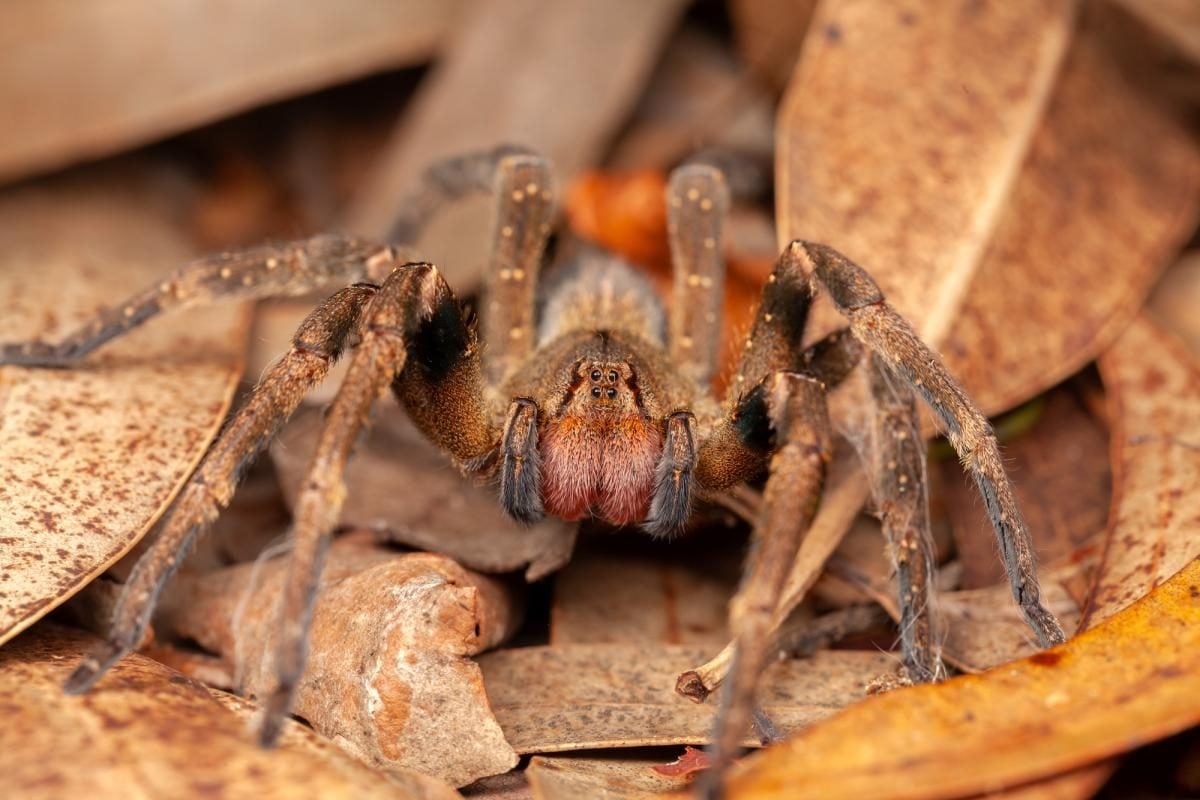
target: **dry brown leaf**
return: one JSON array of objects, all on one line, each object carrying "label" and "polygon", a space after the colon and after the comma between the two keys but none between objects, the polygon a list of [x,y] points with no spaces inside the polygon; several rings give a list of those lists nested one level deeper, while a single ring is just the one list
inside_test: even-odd
[{"label": "dry brown leaf", "polygon": [[720,531],[714,536],[693,536],[667,543],[624,542],[620,548],[590,541],[555,579],[550,640],[552,645],[624,643],[720,645],[728,640],[728,603],[737,585],[745,543],[731,540],[730,531]]},{"label": "dry brown leaf", "polygon": [[[518,648],[489,653],[479,659],[491,704],[510,744],[521,753],[659,745],[701,744],[709,741],[715,707],[693,703],[674,693],[676,675],[705,656],[706,647],[639,644],[621,645],[580,645]],[[808,659],[777,662],[766,671],[758,700],[777,727],[790,731],[809,724],[864,696],[866,683],[895,667],[895,660],[886,654],[848,651],[821,652]],[[750,736],[745,743],[758,744]]]},{"label": "dry brown leaf", "polygon": [[791,76],[814,10],[817,4],[816,0],[730,0],[729,8],[738,53],[756,75],[774,89],[782,92]]},{"label": "dry brown leaf", "polygon": [[[554,163],[562,186],[580,170],[594,164],[633,105],[684,5],[682,0],[612,0],[602,3],[549,3],[538,0],[514,0],[506,3],[475,3],[441,59],[398,124],[394,138],[349,218],[349,229],[378,236],[386,232],[396,216],[396,205],[427,165],[438,159],[509,142],[535,148]],[[449,258],[440,249],[422,241],[423,250],[441,265],[476,268],[491,233],[485,217],[473,219],[478,234],[467,235],[461,228],[444,237],[451,246],[455,237],[476,242],[476,257]],[[452,273],[453,284],[465,283]]]},{"label": "dry brown leaf", "polygon": [[[1105,527],[1111,493],[1111,469],[1108,458],[1108,438],[1104,423],[1091,415],[1080,397],[1069,387],[1061,387],[1048,393],[1036,407],[1016,413],[1036,415],[1036,420],[1027,430],[1004,444],[1005,466],[1013,482],[1017,500],[1033,535],[1040,565],[1061,564],[1080,548],[1097,540]],[[1007,581],[998,553],[993,530],[985,515],[978,491],[953,456],[930,468],[940,471],[940,496],[931,498],[931,504],[945,508],[962,568],[961,589],[989,587]]]},{"label": "dry brown leaf", "polygon": [[[354,538],[337,540],[328,552],[313,620],[306,671],[297,688],[293,709],[319,732],[378,769],[420,770],[458,786],[512,768],[517,762],[488,706],[480,671],[470,657],[506,638],[518,622],[519,605],[508,588],[492,579],[466,570],[444,557],[431,554],[396,554]],[[159,613],[159,629],[197,642],[208,651],[221,654],[248,697],[262,696],[273,690],[272,657],[277,631],[277,607],[286,570],[286,558],[239,565],[204,575],[181,575],[165,594]]]},{"label": "dry brown leaf", "polygon": [[781,239],[804,238],[829,243],[869,270],[893,304],[930,343],[937,343],[948,328],[1001,213],[1041,116],[1071,34],[1075,4],[1069,0],[1024,0],[996,5],[960,0],[932,4],[905,0],[881,10],[873,3],[825,3],[817,8],[780,114],[778,133],[778,220]]},{"label": "dry brown leaf", "polygon": [[1110,405],[1112,453],[1114,476],[1114,501],[1098,578],[1083,624],[1091,627],[1116,613],[1156,587],[1200,555],[1200,498],[1195,490],[1200,484],[1200,443],[1193,438],[1200,427],[1200,366],[1182,344],[1143,316],[1130,325],[1099,362]]},{"label": "dry brown leaf", "polygon": [[[471,569],[494,573],[524,569],[527,580],[535,581],[557,570],[571,558],[578,525],[551,518],[532,526],[517,523],[502,512],[494,486],[474,486],[448,463],[447,459],[421,437],[403,411],[388,402],[377,410],[377,421],[345,471],[349,491],[340,517],[347,526],[376,530],[389,541],[448,555]],[[287,500],[294,503],[305,477],[324,417],[318,409],[305,409],[281,433],[271,450]]]},{"label": "dry brown leaf", "polygon": [[1200,145],[1194,132],[1145,85],[1126,73],[1114,52],[1124,27],[1113,34],[1103,27],[1097,2],[1085,13],[1046,114],[959,315],[941,349],[945,361],[985,412],[997,413],[1039,393],[1073,373],[1107,347],[1135,315],[1155,279],[1194,230],[1200,201]]},{"label": "dry brown leaf", "polygon": [[418,63],[430,57],[452,25],[462,4],[456,0],[410,0],[404,3],[381,3],[370,0],[294,4],[280,1],[231,4],[215,14],[207,4],[178,3],[129,4],[111,1],[67,7],[30,0],[13,0],[0,5],[0,31],[7,32],[0,53],[0,106],[8,110],[0,134],[0,176],[7,178],[117,151],[270,101],[384,69]]},{"label": "dry brown leaf", "polygon": [[607,754],[584,754],[565,756],[536,756],[532,758],[526,772],[533,795],[538,800],[577,800],[581,798],[602,798],[606,800],[649,800],[653,798],[663,798],[665,793],[683,791],[688,785],[688,778],[667,776],[655,771],[655,766],[662,762],[651,756],[620,756],[615,758]]},{"label": "dry brown leaf", "polygon": [[[230,304],[156,320],[107,347],[78,368],[59,370],[0,367],[0,642],[5,641],[60,604],[125,553],[145,534],[200,458],[227,411],[241,370],[248,317],[243,308]],[[103,304],[114,302],[148,285],[187,258],[189,250],[161,200],[169,185],[160,173],[134,170],[127,165],[7,191],[0,199],[0,342],[61,335]]]},{"label": "dry brown leaf", "polygon": [[1157,34],[1172,42],[1185,56],[1196,62],[1200,62],[1200,7],[1192,0],[1114,0],[1118,5],[1122,6]]},{"label": "dry brown leaf", "polygon": [[334,798],[410,798],[414,800],[446,800],[459,796],[448,787],[429,781],[421,792],[404,788],[319,740],[317,736],[296,723],[288,722],[280,748],[270,752],[260,749],[249,734],[245,713],[232,714],[208,689],[136,653],[119,662],[87,696],[68,697],[60,687],[71,669],[97,641],[90,635],[46,622],[0,649],[0,687],[6,723],[0,729],[0,790],[7,796],[37,800],[41,798],[88,797],[96,800],[193,796],[287,798],[303,787],[303,794]]},{"label": "dry brown leaf", "polygon": [[1118,766],[1118,762],[1114,760],[1102,762],[1014,788],[995,791],[989,790],[968,800],[1088,800],[1094,797],[1109,779]]},{"label": "dry brown leaf", "polygon": [[[685,27],[670,43],[649,80],[628,127],[605,160],[606,170],[662,169],[686,159],[698,150],[716,148],[769,161],[774,151],[774,99],[755,82],[720,41],[695,29]],[[658,192],[658,205],[663,205],[663,192]]]},{"label": "dry brown leaf", "polygon": [[1163,275],[1147,302],[1147,308],[1158,322],[1187,343],[1194,357],[1200,358],[1200,314],[1196,313],[1200,305],[1200,251],[1192,250],[1187,253]]},{"label": "dry brown leaf", "polygon": [[862,798],[925,800],[958,797],[1026,783],[1079,768],[1197,724],[1200,715],[1200,561],[1193,561],[1183,571],[1129,608],[1065,644],[980,675],[966,675],[938,684],[918,686],[871,698],[734,767],[728,785],[730,798]]}]

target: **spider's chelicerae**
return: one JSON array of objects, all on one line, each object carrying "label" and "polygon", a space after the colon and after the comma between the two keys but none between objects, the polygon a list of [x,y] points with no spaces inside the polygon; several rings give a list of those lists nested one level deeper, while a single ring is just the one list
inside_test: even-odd
[{"label": "spider's chelicerae", "polygon": [[[983,496],[1017,602],[1042,646],[1063,641],[1063,630],[1041,602],[1030,540],[988,423],[865,271],[828,246],[796,240],[784,250],[764,289],[760,307],[726,396],[719,400],[710,389],[718,352],[723,275],[721,232],[730,197],[720,171],[698,163],[682,166],[671,177],[666,199],[675,272],[670,318],[643,278],[615,259],[586,253],[537,292],[538,274],[554,210],[550,170],[543,158],[506,148],[434,165],[395,232],[399,242],[410,238],[444,199],[491,187],[499,197],[493,249],[478,334],[434,265],[406,262],[393,247],[333,235],[204,258],[94,318],[62,342],[11,344],[0,351],[0,362],[65,367],[109,340],[172,308],[218,300],[302,293],[343,285],[305,319],[286,354],[272,366],[220,433],[166,516],[160,536],[138,562],[116,608],[110,635],[71,675],[66,689],[83,693],[139,641],[162,589],[195,539],[229,501],[240,473],[345,351],[350,367],[330,410],[295,511],[291,563],[281,608],[276,690],[266,700],[263,742],[274,741],[304,666],[307,631],[323,550],[340,514],[345,462],[376,398],[389,387],[424,434],[467,473],[496,480],[503,509],[518,520],[533,521],[549,514],[573,520],[589,515],[665,537],[683,528],[697,500],[767,474],[764,499],[745,578],[730,613],[736,652],[714,741],[713,763],[719,772],[751,723],[756,679],[771,653],[771,619],[791,560],[815,511],[832,445],[825,397],[867,353],[877,409],[877,486],[900,587],[903,661],[916,679],[931,679],[940,669],[928,618],[931,567],[922,444],[915,438],[913,391],[931,405]],[[850,325],[806,348],[802,344],[807,314],[817,288],[826,291]]]}]

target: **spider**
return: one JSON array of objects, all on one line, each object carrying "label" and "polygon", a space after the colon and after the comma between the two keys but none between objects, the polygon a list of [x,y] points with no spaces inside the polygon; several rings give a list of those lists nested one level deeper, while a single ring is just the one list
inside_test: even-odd
[{"label": "spider", "polygon": [[[744,579],[730,610],[736,652],[717,719],[707,794],[719,794],[719,777],[756,715],[754,686],[771,653],[771,617],[795,552],[819,501],[832,442],[826,396],[861,361],[871,373],[880,446],[875,469],[900,590],[903,661],[916,680],[933,680],[941,669],[927,613],[932,567],[924,482],[923,446],[913,432],[918,394],[932,407],[984,498],[1016,601],[1043,647],[1063,641],[1063,629],[1041,602],[1030,539],[988,423],[906,321],[891,308],[868,273],[829,246],[797,240],[785,248],[768,280],[730,388],[720,400],[710,387],[718,355],[724,268],[720,236],[731,198],[721,171],[703,163],[686,163],[670,177],[666,198],[674,273],[671,315],[644,278],[616,258],[586,250],[537,290],[538,276],[555,209],[550,168],[544,159],[518,148],[500,148],[439,163],[428,170],[391,238],[408,242],[442,201],[488,188],[499,198],[494,240],[478,331],[435,266],[407,260],[392,246],[332,235],[202,258],[90,320],[58,344],[36,341],[3,346],[0,363],[67,367],[107,341],[170,309],[227,299],[299,294],[341,284],[297,329],[290,350],[268,369],[243,405],[229,419],[164,518],[160,536],[138,561],[116,606],[110,634],[71,674],[65,690],[82,694],[140,640],[162,589],[196,539],[230,500],[240,474],[344,352],[350,368],[331,406],[295,510],[290,566],[280,609],[275,690],[266,697],[260,740],[274,743],[304,667],[307,635],[322,558],[346,493],[342,472],[374,401],[389,387],[423,434],[466,473],[496,481],[503,509],[519,521],[596,516],[615,525],[639,525],[652,536],[671,536],[685,527],[695,503],[749,480],[767,478]],[[850,324],[806,348],[802,343],[808,311],[818,288],[825,291]]]}]

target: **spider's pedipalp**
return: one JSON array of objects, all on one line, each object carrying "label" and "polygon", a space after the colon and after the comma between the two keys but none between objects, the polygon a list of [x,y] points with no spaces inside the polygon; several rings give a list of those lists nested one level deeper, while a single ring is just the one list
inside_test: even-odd
[{"label": "spider's pedipalp", "polygon": [[1056,618],[1041,602],[1033,544],[1002,463],[999,447],[989,423],[947,371],[936,354],[924,344],[908,322],[886,303],[881,292],[866,271],[829,246],[797,241],[786,249],[794,261],[826,287],[839,310],[849,319],[853,334],[879,355],[889,372],[911,386],[940,417],[948,438],[978,486],[994,530],[1014,597],[1042,647],[1064,642],[1066,636]]},{"label": "spider's pedipalp", "polygon": [[535,523],[544,518],[545,514],[541,493],[541,460],[538,445],[537,417],[538,411],[536,403],[530,398],[516,398],[510,405],[501,440],[500,495],[502,507],[514,519],[527,524]]},{"label": "spider's pedipalp", "polygon": [[244,405],[230,419],[166,515],[161,534],[138,561],[122,591],[116,607],[109,637],[71,674],[64,688],[72,694],[87,691],[114,662],[138,645],[162,590],[198,537],[214,521],[220,509],[229,503],[243,468],[273,436],[294,411],[307,392],[324,378],[331,364],[338,357],[363,307],[376,292],[374,286],[358,285],[338,291],[307,317],[294,336],[291,350],[269,369]]},{"label": "spider's pedipalp", "polygon": [[693,433],[695,418],[690,412],[677,412],[668,417],[663,451],[656,468],[654,489],[648,516],[642,528],[651,535],[657,537],[668,537],[682,531],[691,516],[694,474],[697,457]]},{"label": "spider's pedipalp", "polygon": [[667,191],[668,232],[672,258],[673,280],[673,297],[669,336],[669,352],[678,369],[701,386],[707,386],[715,373],[721,341],[720,323],[725,279],[722,231],[730,202],[730,194],[722,172],[709,165],[694,163],[681,166],[671,174]]}]

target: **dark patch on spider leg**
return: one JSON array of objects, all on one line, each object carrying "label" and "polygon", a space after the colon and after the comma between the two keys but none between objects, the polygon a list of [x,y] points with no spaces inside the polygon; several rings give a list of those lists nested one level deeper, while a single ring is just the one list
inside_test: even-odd
[{"label": "dark patch on spider leg", "polygon": [[861,360],[865,347],[853,335],[848,327],[833,332],[803,351],[795,370],[818,380],[830,391],[841,383]]},{"label": "dark patch on spider leg", "polygon": [[666,439],[662,455],[656,467],[654,491],[648,516],[643,528],[651,535],[657,537],[669,537],[682,531],[691,516],[694,472],[697,458],[692,430],[694,416],[688,412],[678,412],[668,417]]},{"label": "dark patch on spider leg", "polygon": [[408,343],[408,357],[414,366],[420,368],[428,380],[437,381],[443,380],[467,354],[474,342],[473,334],[466,323],[465,316],[453,295],[439,292],[430,315],[419,322],[411,333]]},{"label": "dark patch on spider leg", "polygon": [[876,283],[865,270],[831,247],[817,243],[793,241],[786,250],[799,262],[809,267],[829,293],[836,305],[843,310],[848,311],[883,302],[884,295]]},{"label": "dark patch on spider leg", "polygon": [[765,384],[760,382],[737,403],[731,418],[735,429],[741,442],[751,448],[764,452],[770,449],[773,442],[774,434],[767,405]]},{"label": "dark patch on spider leg", "polygon": [[477,466],[486,462],[486,456],[496,448],[500,435],[494,424],[497,409],[491,408],[485,399],[485,384],[477,339],[452,291],[436,268],[428,264],[409,264],[388,279],[402,282],[405,287],[393,292],[394,313],[376,325],[393,325],[401,331],[406,354],[404,367],[391,382],[393,393],[406,409],[416,426],[433,444],[449,454],[461,465]]},{"label": "dark patch on spider leg", "polygon": [[759,308],[739,361],[737,372],[730,386],[730,399],[735,398],[748,387],[756,385],[772,373],[779,371],[797,371],[803,352],[803,342],[813,295],[812,283],[808,275],[801,267],[790,250],[785,250],[764,286]]},{"label": "dark patch on spider leg", "polygon": [[535,523],[544,518],[545,514],[541,494],[540,453],[538,447],[537,415],[538,409],[534,401],[527,398],[517,398],[511,403],[502,438],[501,450],[500,493],[502,507],[514,519],[527,524]]}]

